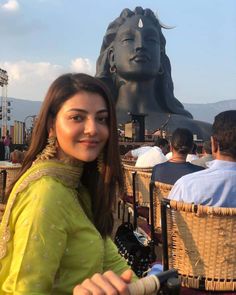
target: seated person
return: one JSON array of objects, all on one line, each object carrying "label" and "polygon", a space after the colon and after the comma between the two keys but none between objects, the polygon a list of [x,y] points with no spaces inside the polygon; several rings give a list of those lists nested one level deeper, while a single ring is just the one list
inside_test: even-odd
[{"label": "seated person", "polygon": [[213,160],[214,159],[212,155],[211,146],[211,141],[209,140],[210,141],[206,141],[203,143],[202,152],[202,157],[201,157],[198,159],[192,161],[191,163],[195,165],[201,166],[205,168],[208,168],[207,163]]},{"label": "seated person", "polygon": [[154,145],[152,146],[147,145],[145,144],[142,146],[138,148],[128,151],[124,156],[127,158],[134,158],[135,160],[140,156],[142,155],[149,150],[153,148],[153,146],[155,146],[159,147],[164,155],[168,152],[169,148],[169,144],[167,140],[163,138],[158,138],[154,141]]},{"label": "seated person", "polygon": [[188,162],[192,163],[193,160],[199,159],[199,156],[197,154],[197,144],[195,143],[193,143],[193,147],[191,153],[188,154],[186,160]]},{"label": "seated person", "polygon": [[18,149],[15,148],[13,152],[10,153],[10,161],[13,163],[22,163],[24,156],[23,152]]},{"label": "seated person", "polygon": [[[199,157],[197,154],[197,145],[194,143],[193,142],[193,147],[191,152],[187,155],[186,162],[188,162],[192,163],[192,161],[193,161],[200,158]],[[171,151],[170,152],[166,154],[167,159],[169,160],[171,159],[173,155]]]},{"label": "seated person", "polygon": [[187,129],[183,128],[177,128],[172,135],[170,148],[172,152],[172,158],[166,162],[161,164],[156,165],[153,169],[152,176],[152,180],[161,182],[173,185],[178,179],[184,175],[204,169],[204,168],[192,164],[186,161],[187,154],[192,150],[193,144],[193,135],[191,131]]},{"label": "seated person", "polygon": [[137,167],[152,167],[160,163],[163,163],[167,161],[167,159],[160,148],[157,146],[153,146],[153,147],[138,157],[138,158],[135,165]]},{"label": "seated person", "polygon": [[156,165],[157,164],[162,163],[167,161],[166,157],[164,155],[168,150],[169,145],[167,140],[162,138],[158,138],[154,143],[154,146],[152,146],[145,150],[143,148],[145,147],[140,147],[141,151],[141,153],[139,149],[135,150],[132,151],[137,154],[139,154],[135,165],[137,167],[152,167]]},{"label": "seated person", "polygon": [[133,158],[135,160],[141,155],[148,151],[151,147],[152,149],[152,146],[146,145],[144,143],[144,145],[138,148],[128,151],[124,156],[126,158]]},{"label": "seated person", "polygon": [[184,176],[178,180],[172,189],[169,195],[169,198],[179,201],[218,207],[236,207],[236,199],[235,195],[236,189],[236,110],[231,110],[220,113],[216,116],[212,128],[212,135],[211,140],[212,150],[212,154],[215,160],[210,163],[209,168],[190,175]]}]

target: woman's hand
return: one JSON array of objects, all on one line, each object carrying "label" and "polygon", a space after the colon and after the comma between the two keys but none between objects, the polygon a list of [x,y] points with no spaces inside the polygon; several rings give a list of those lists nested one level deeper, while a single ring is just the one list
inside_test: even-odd
[{"label": "woman's hand", "polygon": [[116,275],[114,272],[110,271],[104,272],[106,273],[102,274],[97,273],[93,275],[93,277],[85,280],[80,284],[75,287],[73,291],[73,295],[104,295],[102,294],[111,295],[129,295],[127,284],[131,282],[132,275],[132,271],[131,270],[127,270],[120,276]]}]

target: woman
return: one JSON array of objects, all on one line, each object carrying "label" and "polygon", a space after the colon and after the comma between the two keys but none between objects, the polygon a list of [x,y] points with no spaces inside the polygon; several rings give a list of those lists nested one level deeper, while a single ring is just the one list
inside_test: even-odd
[{"label": "woman", "polygon": [[117,187],[122,187],[121,173],[117,140],[117,130],[115,112],[110,95],[103,83],[97,79],[84,74],[66,74],[55,80],[49,89],[43,104],[35,127],[33,132],[31,144],[23,162],[21,172],[10,193],[5,213],[0,228],[0,294],[55,294],[59,295],[72,294],[73,288],[87,278],[93,277],[90,281],[95,283],[88,285],[84,283],[88,289],[101,288],[121,292],[118,294],[127,294],[126,282],[130,282],[131,272],[123,272],[128,269],[126,262],[117,254],[117,250],[109,237],[113,226],[112,210]]}]

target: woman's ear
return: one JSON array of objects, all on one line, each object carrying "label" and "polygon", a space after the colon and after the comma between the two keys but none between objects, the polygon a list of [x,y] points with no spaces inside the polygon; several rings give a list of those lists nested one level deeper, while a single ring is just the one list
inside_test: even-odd
[{"label": "woman's ear", "polygon": [[55,125],[55,121],[54,119],[50,117],[48,120],[47,125],[47,129],[49,137],[56,136]]}]

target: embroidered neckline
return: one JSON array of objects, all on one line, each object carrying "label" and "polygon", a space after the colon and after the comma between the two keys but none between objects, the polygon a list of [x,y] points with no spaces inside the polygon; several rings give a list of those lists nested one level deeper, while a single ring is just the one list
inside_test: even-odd
[{"label": "embroidered neckline", "polygon": [[30,183],[39,179],[44,176],[49,176],[55,178],[59,180],[66,186],[70,187],[74,189],[78,188],[83,169],[82,163],[77,163],[74,165],[68,164],[58,160],[53,159],[53,160],[38,161],[33,163],[32,165],[23,175],[17,182],[12,191],[10,195],[2,221],[0,227],[0,259],[6,256],[7,252],[7,242],[11,239],[11,235],[9,227],[9,223],[11,212],[17,198],[18,194],[26,188]]}]

